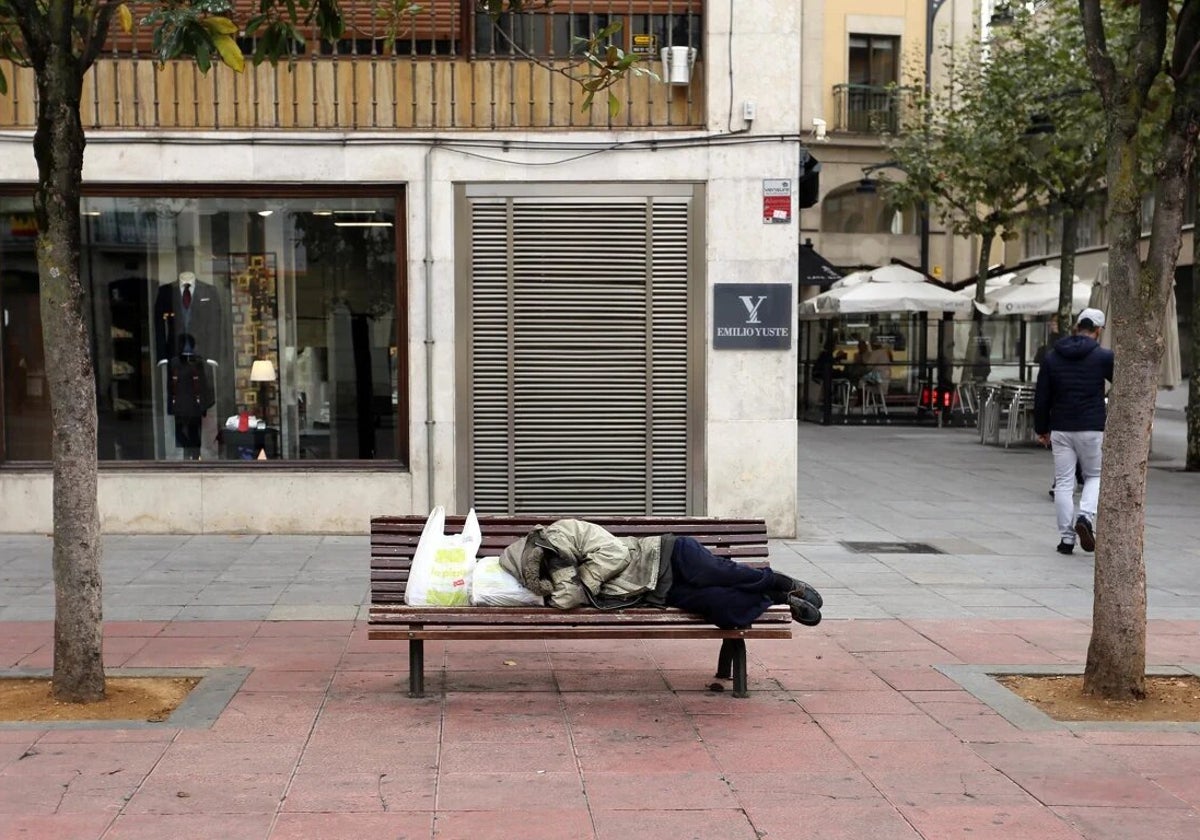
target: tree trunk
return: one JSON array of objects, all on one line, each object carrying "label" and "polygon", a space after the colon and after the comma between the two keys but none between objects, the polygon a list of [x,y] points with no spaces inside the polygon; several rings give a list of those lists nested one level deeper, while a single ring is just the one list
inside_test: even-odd
[{"label": "tree trunk", "polygon": [[[1197,241],[1197,233],[1194,226],[1192,239],[1193,265],[1191,274],[1192,280],[1191,340],[1191,368],[1189,376],[1189,393],[1186,414],[1187,436],[1187,446],[1185,467],[1186,471],[1200,471],[1200,384],[1200,316],[1200,258],[1200,245]],[[1192,182],[1196,200],[1194,207],[1194,219],[1200,219],[1200,167],[1193,166]]]},{"label": "tree trunk", "polygon": [[1072,327],[1072,311],[1075,261],[1078,239],[1078,210],[1068,204],[1063,204],[1059,303],[1056,315],[1059,334],[1063,336],[1069,335]]},{"label": "tree trunk", "polygon": [[[983,331],[983,312],[977,307],[973,307],[964,371],[962,380],[985,381],[990,373],[990,349]],[[979,303],[985,302],[987,274],[991,249],[996,233],[993,228],[982,233],[980,251],[977,264],[976,285],[974,300]]]},{"label": "tree trunk", "polygon": [[1137,176],[1140,153],[1136,119],[1121,111],[1109,114],[1108,167],[1111,301],[1108,316],[1114,330],[1115,372],[1103,447],[1103,473],[1097,517],[1093,625],[1084,676],[1084,691],[1111,699],[1137,699],[1145,696],[1146,603],[1144,549],[1146,480],[1155,400],[1163,349],[1163,322],[1181,241],[1183,210],[1194,142],[1189,109],[1177,100],[1166,128],[1155,188],[1155,209],[1146,262],[1140,262],[1141,192]]},{"label": "tree trunk", "polygon": [[79,277],[80,195],[85,138],[79,115],[83,70],[66,45],[52,44],[38,73],[38,123],[33,144],[40,178],[34,199],[39,231],[37,247],[46,366],[52,410],[55,619],[52,693],[58,700],[90,703],[106,696],[102,652],[101,548],[97,496],[97,415],[89,320],[88,294]]}]

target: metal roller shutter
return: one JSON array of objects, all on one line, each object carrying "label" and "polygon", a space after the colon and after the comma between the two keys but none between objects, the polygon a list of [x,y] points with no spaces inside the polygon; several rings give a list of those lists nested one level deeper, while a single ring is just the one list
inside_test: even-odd
[{"label": "metal roller shutter", "polygon": [[512,197],[471,199],[470,299],[470,465],[472,504],[486,513],[687,514],[689,494],[689,233],[691,202],[685,198],[640,197],[593,200]]}]

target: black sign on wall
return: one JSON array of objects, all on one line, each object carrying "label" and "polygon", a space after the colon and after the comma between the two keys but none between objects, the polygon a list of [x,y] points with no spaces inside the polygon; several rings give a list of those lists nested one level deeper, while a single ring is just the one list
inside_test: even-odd
[{"label": "black sign on wall", "polygon": [[719,283],[714,285],[714,324],[713,349],[790,349],[792,337],[792,286],[788,284],[753,284]]}]

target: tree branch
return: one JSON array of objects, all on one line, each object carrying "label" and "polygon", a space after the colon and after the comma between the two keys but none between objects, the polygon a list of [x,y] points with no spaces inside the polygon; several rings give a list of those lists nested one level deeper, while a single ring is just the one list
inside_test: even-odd
[{"label": "tree branch", "polygon": [[1079,0],[1080,9],[1085,39],[1087,60],[1105,103],[1112,101],[1116,80],[1116,73],[1114,64],[1108,52],[1100,0]]},{"label": "tree branch", "polygon": [[36,66],[44,63],[49,47],[48,19],[45,12],[41,10],[36,0],[7,0],[14,13],[13,18],[25,41],[31,62]]},{"label": "tree branch", "polygon": [[83,46],[79,60],[81,72],[86,72],[93,64],[102,49],[107,39],[112,17],[121,0],[105,0],[97,7],[95,16],[92,22],[91,30]]},{"label": "tree branch", "polygon": [[[1170,73],[1172,78],[1178,83],[1192,72],[1200,50],[1200,5],[1192,0],[1186,0],[1178,15]],[[1186,58],[1181,57],[1186,51]]]}]

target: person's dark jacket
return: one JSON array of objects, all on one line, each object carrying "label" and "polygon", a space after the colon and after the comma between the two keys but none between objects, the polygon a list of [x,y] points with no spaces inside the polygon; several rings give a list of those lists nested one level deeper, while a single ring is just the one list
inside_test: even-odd
[{"label": "person's dark jacket", "polygon": [[1044,358],[1037,378],[1034,409],[1034,429],[1039,436],[1054,431],[1104,431],[1106,418],[1105,397],[1105,381],[1112,381],[1114,358],[1112,351],[1101,347],[1094,338],[1084,335],[1072,335],[1059,340]]}]

